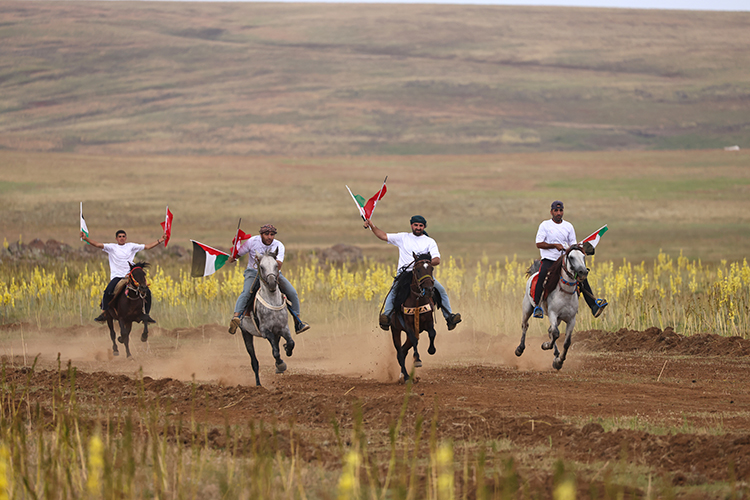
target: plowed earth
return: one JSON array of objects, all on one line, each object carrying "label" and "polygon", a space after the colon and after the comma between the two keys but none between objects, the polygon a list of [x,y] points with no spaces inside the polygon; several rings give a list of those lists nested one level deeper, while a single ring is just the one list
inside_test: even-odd
[{"label": "plowed earth", "polygon": [[[539,349],[543,337],[528,338],[526,353],[519,359],[513,353],[518,338],[491,336],[460,327],[452,332],[438,332],[436,356],[421,355],[425,366],[417,371],[418,382],[414,386],[398,384],[394,351],[388,334],[378,331],[350,334],[310,331],[296,337],[297,344],[286,373],[275,375],[267,341],[256,339],[263,387],[255,387],[249,358],[239,336],[231,336],[219,325],[177,330],[153,329],[148,343],[141,343],[137,334],[131,345],[134,358],[112,357],[110,340],[103,327],[83,326],[39,332],[27,324],[5,327],[0,345],[7,381],[34,386],[34,398],[43,406],[48,403],[68,361],[77,368],[76,383],[80,403],[138,410],[139,397],[168,408],[172,415],[194,418],[215,429],[208,435],[217,447],[223,446],[224,425],[263,421],[283,428],[293,422],[299,439],[302,458],[321,467],[340,468],[340,453],[334,444],[333,419],[346,431],[352,427],[357,405],[361,405],[363,422],[373,450],[387,450],[389,426],[396,422],[409,391],[404,429],[413,429],[418,416],[430,422],[437,411],[437,436],[457,443],[509,441],[509,454],[522,449],[529,459],[564,458],[601,470],[623,461],[641,467],[675,487],[731,481],[746,491],[750,475],[750,340],[707,335],[684,337],[671,330],[576,332],[565,366],[558,372],[551,367],[552,354]],[[530,482],[550,483],[550,470],[536,471],[528,461],[521,465],[521,475]],[[643,491],[634,486],[625,496],[642,497]],[[589,489],[579,484],[579,498],[589,498]],[[592,485],[603,478],[592,472],[587,479]],[[141,382],[146,394],[138,397]],[[58,355],[63,371],[58,372]]]}]

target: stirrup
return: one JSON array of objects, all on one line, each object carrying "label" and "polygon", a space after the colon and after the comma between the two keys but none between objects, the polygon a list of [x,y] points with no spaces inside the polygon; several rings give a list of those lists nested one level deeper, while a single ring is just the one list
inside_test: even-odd
[{"label": "stirrup", "polygon": [[594,318],[598,318],[600,316],[604,309],[608,304],[608,302],[604,299],[596,299],[595,302],[597,308],[596,309],[593,313]]},{"label": "stirrup", "polygon": [[543,319],[544,315],[543,309],[539,306],[535,306],[532,316],[535,318]]}]

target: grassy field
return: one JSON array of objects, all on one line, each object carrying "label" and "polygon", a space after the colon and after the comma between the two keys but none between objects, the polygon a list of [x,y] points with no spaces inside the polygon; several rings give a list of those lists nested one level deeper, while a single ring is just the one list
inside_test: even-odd
[{"label": "grassy field", "polygon": [[227,248],[241,216],[244,230],[255,233],[261,224],[272,221],[280,230],[278,236],[292,252],[306,253],[341,243],[360,246],[369,258],[396,260],[396,251],[364,230],[345,185],[368,197],[375,193],[387,174],[389,192],[376,210],[373,221],[388,232],[407,231],[409,217],[418,212],[428,219],[428,232],[437,239],[442,253],[475,262],[485,254],[490,261],[538,256],[534,241],[538,223],[549,216],[549,202],[561,198],[566,204],[566,218],[575,225],[579,240],[606,223],[611,227],[597,251],[597,259],[652,264],[660,249],[675,257],[682,251],[685,257],[706,262],[741,261],[747,254],[750,238],[746,229],[750,212],[750,154],[744,151],[580,152],[466,156],[335,157],[315,158],[271,157],[90,156],[59,153],[29,153],[0,151],[1,233],[7,242],[54,238],[78,246],[78,203],[84,201],[84,213],[93,239],[111,241],[117,228],[128,229],[131,241],[150,242],[159,237],[166,204],[175,214],[172,244],[189,246],[189,239]]},{"label": "grassy field", "polygon": [[486,154],[512,152],[645,149],[705,149],[747,144],[750,103],[750,39],[746,35],[750,13],[484,6],[288,4],[261,3],[89,2],[0,1],[0,147],[13,150],[72,152],[95,154],[268,154],[288,156],[442,154]]}]

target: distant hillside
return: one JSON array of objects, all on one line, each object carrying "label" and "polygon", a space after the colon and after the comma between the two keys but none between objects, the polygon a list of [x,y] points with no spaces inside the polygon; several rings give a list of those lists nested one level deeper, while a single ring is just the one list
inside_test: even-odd
[{"label": "distant hillside", "polygon": [[460,154],[578,150],[719,148],[735,144],[750,147],[750,13],[484,6],[138,2],[62,2],[0,1],[0,148],[24,151],[71,151],[96,154],[220,154],[327,155]]}]

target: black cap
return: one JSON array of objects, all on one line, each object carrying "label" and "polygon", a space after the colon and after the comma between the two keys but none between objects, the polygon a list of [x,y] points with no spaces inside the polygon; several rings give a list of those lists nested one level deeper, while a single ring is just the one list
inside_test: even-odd
[{"label": "black cap", "polygon": [[564,209],[563,203],[560,201],[555,201],[551,204],[551,208],[552,210],[557,209]]}]

